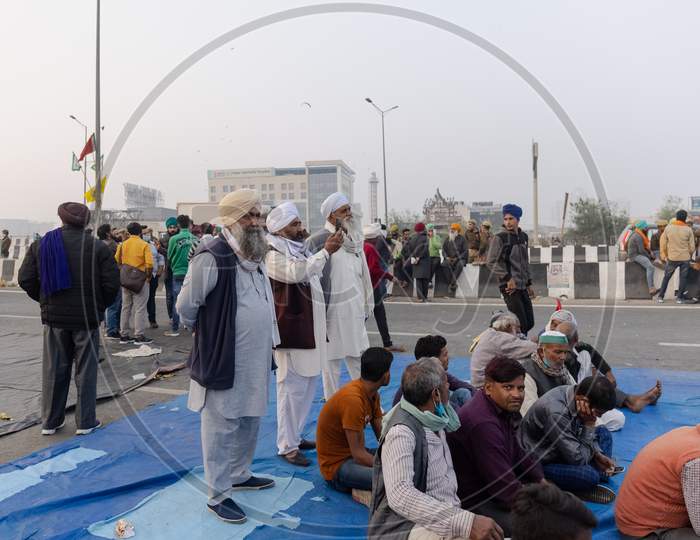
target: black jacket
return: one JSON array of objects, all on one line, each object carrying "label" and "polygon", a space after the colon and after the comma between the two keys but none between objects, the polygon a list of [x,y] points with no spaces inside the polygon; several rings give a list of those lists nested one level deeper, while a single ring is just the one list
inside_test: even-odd
[{"label": "black jacket", "polygon": [[413,277],[417,279],[430,279],[431,267],[431,263],[429,253],[429,241],[426,230],[412,236],[407,243],[407,251],[409,258],[405,262],[406,265],[410,264],[410,257],[419,259],[417,264],[412,264]]},{"label": "black jacket", "polygon": [[443,245],[443,254],[445,258],[453,258],[460,259],[464,265],[467,263],[468,257],[468,249],[467,242],[464,236],[458,234],[453,241],[448,236]]},{"label": "black jacket", "polygon": [[498,279],[500,288],[506,287],[508,281],[513,277],[517,289],[524,289],[532,284],[529,266],[528,235],[518,228],[517,231],[500,230],[491,240],[487,257],[487,266]]},{"label": "black jacket", "polygon": [[64,225],[62,232],[64,246],[73,285],[68,289],[57,292],[49,297],[43,296],[40,291],[40,240],[35,241],[28,250],[20,268],[18,279],[20,287],[34,300],[40,302],[42,323],[51,327],[75,330],[95,329],[104,317],[104,309],[113,303],[120,289],[119,271],[113,255],[106,243],[96,239],[81,229]]}]

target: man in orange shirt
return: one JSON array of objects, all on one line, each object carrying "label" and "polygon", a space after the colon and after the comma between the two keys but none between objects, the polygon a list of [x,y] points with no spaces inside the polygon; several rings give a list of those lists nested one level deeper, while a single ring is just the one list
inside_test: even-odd
[{"label": "man in orange shirt", "polygon": [[370,347],[361,356],[361,378],[352,381],[344,386],[329,399],[322,409],[318,418],[316,443],[320,471],[325,480],[335,489],[342,492],[353,492],[354,499],[363,498],[363,494],[356,491],[370,492],[372,484],[373,451],[365,447],[364,431],[366,426],[370,424],[378,441],[381,433],[382,414],[378,389],[390,383],[390,368],[393,358],[391,353],[380,347]]},{"label": "man in orange shirt", "polygon": [[633,462],[624,480],[617,498],[615,513],[616,523],[624,540],[690,540],[700,538],[700,424],[693,426],[677,428],[655,439],[641,450]]}]

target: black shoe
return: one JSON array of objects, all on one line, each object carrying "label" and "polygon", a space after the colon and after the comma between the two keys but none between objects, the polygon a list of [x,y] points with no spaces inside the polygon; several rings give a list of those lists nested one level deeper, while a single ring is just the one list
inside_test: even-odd
[{"label": "black shoe", "polygon": [[299,449],[302,450],[311,450],[316,449],[316,442],[310,440],[302,439],[299,445]]},{"label": "black shoe", "polygon": [[120,334],[117,332],[110,332],[106,334],[105,338],[107,339],[116,340],[120,340],[121,338]]},{"label": "black shoe", "polygon": [[134,342],[134,339],[127,335],[122,335],[121,334],[119,343],[123,345],[128,344],[130,344]]},{"label": "black shoe", "polygon": [[269,488],[273,487],[275,484],[274,480],[266,478],[261,477],[251,476],[247,481],[239,484],[232,484],[232,491],[251,490],[257,490]]},{"label": "black shoe", "polygon": [[159,325],[155,322],[150,322],[150,327],[151,329],[155,329],[159,328]]},{"label": "black shoe", "polygon": [[238,524],[243,523],[247,520],[246,516],[242,509],[230,498],[227,498],[220,503],[215,505],[207,504],[208,510],[215,514],[219,519],[228,523],[234,523]]},{"label": "black shoe", "polygon": [[137,335],[134,340],[134,344],[139,345],[148,344],[153,343],[153,340],[143,335]]},{"label": "black shoe", "polygon": [[575,493],[581,500],[599,504],[610,504],[615,500],[616,496],[613,490],[607,487],[599,484],[589,491],[585,492],[579,492]]},{"label": "black shoe", "polygon": [[312,463],[301,451],[297,450],[285,455],[279,456],[289,463],[296,466],[307,467]]}]

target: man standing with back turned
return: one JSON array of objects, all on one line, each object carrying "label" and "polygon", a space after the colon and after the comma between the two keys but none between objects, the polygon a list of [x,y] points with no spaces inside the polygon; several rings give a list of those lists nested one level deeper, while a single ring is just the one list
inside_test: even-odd
[{"label": "man standing with back turned", "polygon": [[529,256],[528,252],[529,242],[527,234],[520,229],[519,224],[523,212],[521,208],[514,204],[505,204],[503,208],[503,229],[494,236],[490,244],[487,259],[487,266],[499,281],[499,288],[509,311],[515,314],[519,318],[522,333],[526,335],[534,327],[534,315],[531,300],[534,296],[529,265]]}]

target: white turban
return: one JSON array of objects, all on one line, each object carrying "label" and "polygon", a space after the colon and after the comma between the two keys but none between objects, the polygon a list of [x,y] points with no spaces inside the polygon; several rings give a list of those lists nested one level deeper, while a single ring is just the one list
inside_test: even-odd
[{"label": "white turban", "polygon": [[285,202],[271,210],[267,217],[266,222],[267,229],[271,233],[276,233],[297,219],[300,219],[299,211],[293,202]]},{"label": "white turban", "polygon": [[373,223],[363,227],[363,235],[365,239],[372,239],[376,238],[380,236],[382,232],[381,225],[380,223]]},{"label": "white turban", "polygon": [[321,213],[325,220],[334,212],[343,206],[351,204],[349,200],[342,192],[337,192],[332,194],[322,203],[321,208]]},{"label": "white turban", "polygon": [[567,322],[571,323],[575,326],[577,326],[577,322],[572,312],[567,310],[562,309],[557,311],[553,312],[545,328],[547,330],[551,330],[551,321],[557,321],[558,323]]},{"label": "white turban", "polygon": [[219,216],[212,221],[212,223],[224,226],[229,226],[237,222],[251,210],[256,207],[261,209],[261,201],[256,191],[248,189],[241,189],[227,195],[218,203],[218,212]]}]

